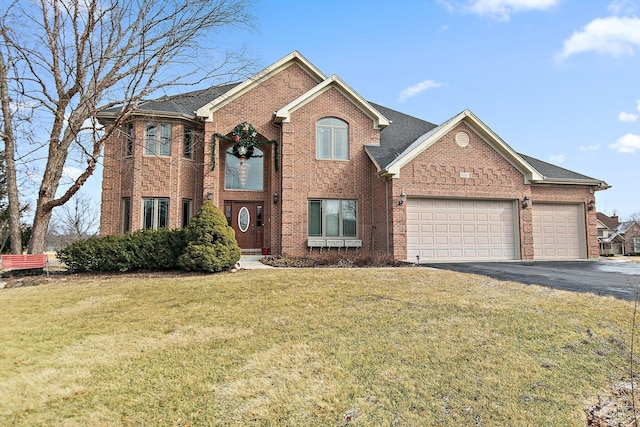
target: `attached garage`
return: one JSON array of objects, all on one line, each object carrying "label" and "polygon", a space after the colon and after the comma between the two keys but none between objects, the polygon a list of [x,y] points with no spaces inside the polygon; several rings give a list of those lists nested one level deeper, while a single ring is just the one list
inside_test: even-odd
[{"label": "attached garage", "polygon": [[582,205],[574,204],[533,203],[532,208],[533,224],[534,260],[561,260],[586,258],[586,238],[583,209]]},{"label": "attached garage", "polygon": [[516,213],[514,209],[514,201],[501,200],[437,199],[407,199],[407,259],[414,262],[419,255],[421,261],[483,261],[514,260],[519,252]]}]

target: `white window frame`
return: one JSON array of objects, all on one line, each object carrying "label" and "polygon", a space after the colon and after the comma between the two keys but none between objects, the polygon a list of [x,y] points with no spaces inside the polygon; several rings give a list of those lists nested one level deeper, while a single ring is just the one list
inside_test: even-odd
[{"label": "white window frame", "polygon": [[[349,126],[347,122],[341,119],[334,117],[326,117],[316,121],[316,159],[323,160],[349,160]],[[328,134],[328,141],[329,147],[324,147],[324,142],[323,134]],[[339,140],[339,134],[344,134],[344,141]],[[328,153],[323,153],[328,150]]]},{"label": "white window frame", "polygon": [[[170,198],[146,198],[146,197],[142,199],[142,216],[141,223],[143,229],[148,229],[169,228],[169,218]],[[147,213],[152,214],[147,218]]]},{"label": "white window frame", "polygon": [[[357,238],[358,232],[358,204],[356,200],[350,199],[308,199],[308,208],[307,233],[308,237],[327,239],[328,238],[335,238],[339,239],[346,238]],[[328,219],[329,204],[338,204],[337,215],[338,222],[337,226],[338,228],[337,233],[327,232],[330,228]],[[345,209],[349,209],[346,203],[351,203],[355,211],[353,221],[354,234],[345,234]],[[321,228],[320,233],[311,233],[312,225],[311,223],[312,219],[311,208],[312,204],[320,207]],[[318,224],[314,224],[316,229]]]}]

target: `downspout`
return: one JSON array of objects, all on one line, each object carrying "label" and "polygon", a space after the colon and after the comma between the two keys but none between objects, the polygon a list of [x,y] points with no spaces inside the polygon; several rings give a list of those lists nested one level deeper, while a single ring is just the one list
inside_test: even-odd
[{"label": "downspout", "polygon": [[389,179],[385,177],[385,198],[386,210],[385,208],[386,216],[386,247],[387,257],[390,253],[390,230],[389,219],[390,221],[389,214]]},{"label": "downspout", "polygon": [[[282,187],[282,168],[278,168],[280,169],[280,173],[278,173],[277,180],[278,184],[277,186],[277,190],[279,197],[279,201],[277,207],[273,204],[273,194],[270,195],[271,198],[270,201],[273,207],[278,210],[278,231],[277,236],[279,253],[276,255],[282,255],[282,204],[283,200]],[[281,123],[277,123],[274,115],[274,119],[272,121],[272,125],[279,128],[279,141],[275,144],[282,144],[283,138],[283,127]],[[280,155],[279,156],[278,162],[282,162],[282,157],[283,147],[281,146],[278,151]],[[270,231],[273,235],[273,223],[271,220],[270,227]]]}]

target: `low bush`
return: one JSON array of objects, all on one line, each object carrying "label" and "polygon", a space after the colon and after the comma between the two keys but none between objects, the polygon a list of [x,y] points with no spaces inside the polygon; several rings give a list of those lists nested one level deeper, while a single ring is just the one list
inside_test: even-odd
[{"label": "low bush", "polygon": [[172,270],[178,268],[177,260],[185,248],[185,230],[158,229],[160,230],[143,230],[124,235],[114,235],[102,237],[94,237],[73,243],[57,252],[57,256],[66,266],[69,272],[120,272],[146,270]]},{"label": "low bush", "polygon": [[219,209],[210,201],[206,201],[198,212],[191,220],[186,230],[187,247],[179,259],[179,266],[188,271],[218,272],[230,269],[237,263],[242,254],[235,238],[234,230],[227,224],[227,220]]},{"label": "low bush", "polygon": [[323,252],[311,253],[304,256],[293,257],[289,256],[269,256],[262,259],[262,263],[276,267],[296,267],[300,268],[329,267],[340,267],[344,268],[355,267],[398,267],[407,265],[408,264],[396,260],[389,255],[368,254],[360,251],[354,252],[346,252],[324,251]]}]

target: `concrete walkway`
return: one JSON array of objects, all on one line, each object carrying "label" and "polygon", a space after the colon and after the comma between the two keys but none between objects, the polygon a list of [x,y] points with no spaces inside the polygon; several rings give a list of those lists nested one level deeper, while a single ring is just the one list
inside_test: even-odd
[{"label": "concrete walkway", "polygon": [[274,267],[272,267],[264,264],[259,261],[263,258],[263,255],[246,255],[242,254],[239,262],[241,269],[251,270],[256,269],[269,269]]}]

